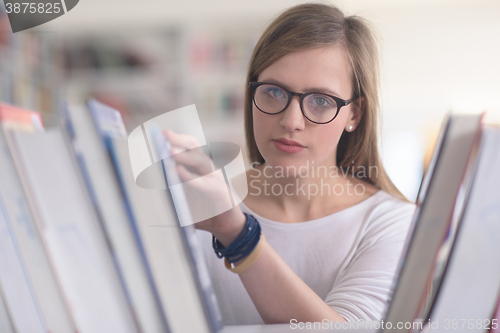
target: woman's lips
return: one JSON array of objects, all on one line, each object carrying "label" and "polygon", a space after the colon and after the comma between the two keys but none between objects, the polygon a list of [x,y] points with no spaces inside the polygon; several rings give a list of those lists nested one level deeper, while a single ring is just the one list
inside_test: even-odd
[{"label": "woman's lips", "polygon": [[289,140],[282,138],[278,139],[274,139],[273,142],[276,148],[281,151],[288,153],[294,154],[299,152],[303,150],[305,147],[295,141]]}]

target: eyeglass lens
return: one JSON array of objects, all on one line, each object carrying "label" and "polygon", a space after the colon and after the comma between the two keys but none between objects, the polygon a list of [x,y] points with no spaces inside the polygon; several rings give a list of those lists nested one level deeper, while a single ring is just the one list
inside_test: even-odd
[{"label": "eyeglass lens", "polygon": [[[332,98],[330,96],[318,93],[313,93],[305,96],[304,98],[302,107],[306,117],[315,122],[328,122],[334,118],[337,112],[338,108],[336,101]],[[267,113],[278,113],[284,110],[288,103],[289,94],[285,89],[278,86],[267,84],[263,84],[256,88],[254,96],[255,103],[259,109]]]}]

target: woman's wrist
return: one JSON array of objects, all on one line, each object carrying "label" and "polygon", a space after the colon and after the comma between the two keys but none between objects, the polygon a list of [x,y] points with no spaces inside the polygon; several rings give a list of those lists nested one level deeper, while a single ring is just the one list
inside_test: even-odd
[{"label": "woman's wrist", "polygon": [[228,246],[224,246],[214,235],[212,241],[213,248],[218,258],[224,258],[225,266],[232,271],[236,273],[241,273],[247,270],[257,259],[261,251],[264,238],[261,232],[261,228],[259,222],[252,215],[244,213],[245,219],[245,224],[243,228],[233,241]]},{"label": "woman's wrist", "polygon": [[220,215],[223,215],[229,213],[227,217],[232,223],[226,223],[226,225],[215,230],[212,233],[222,245],[226,247],[234,241],[243,229],[246,223],[246,218],[242,211],[238,209],[233,209]]},{"label": "woman's wrist", "polygon": [[263,244],[265,239],[264,234],[261,234],[259,240],[257,244],[250,254],[244,258],[235,262],[231,263],[226,259],[224,261],[225,267],[234,273],[240,274],[247,270],[255,263],[263,249]]}]

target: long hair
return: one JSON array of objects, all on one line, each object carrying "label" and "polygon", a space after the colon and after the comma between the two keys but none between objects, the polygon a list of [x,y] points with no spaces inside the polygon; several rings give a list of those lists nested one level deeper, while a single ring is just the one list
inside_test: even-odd
[{"label": "long hair", "polygon": [[[377,135],[379,116],[379,69],[377,44],[368,23],[362,18],[355,16],[346,17],[339,9],[333,6],[324,4],[301,4],[287,10],[274,20],[264,32],[255,47],[249,64],[246,85],[244,110],[246,139],[250,161],[261,163],[265,162],[257,147],[253,131],[252,100],[251,92],[248,86],[249,82],[256,81],[260,73],[279,59],[288,54],[296,51],[335,45],[340,45],[345,48],[351,67],[352,77],[353,97],[364,97],[366,104],[360,122],[354,131],[350,132],[344,131],[338,143],[336,161],[339,168],[345,170],[349,167],[355,170],[363,170],[367,172],[356,172],[355,176],[375,186],[400,199],[407,200],[391,181],[382,165],[378,150]],[[372,174],[371,169],[375,169],[376,173]]]}]

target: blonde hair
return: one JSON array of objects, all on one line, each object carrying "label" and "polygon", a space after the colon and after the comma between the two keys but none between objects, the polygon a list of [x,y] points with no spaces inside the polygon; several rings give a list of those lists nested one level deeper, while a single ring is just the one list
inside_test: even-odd
[{"label": "blonde hair", "polygon": [[[391,181],[382,165],[378,150],[377,135],[379,112],[379,100],[378,91],[379,87],[378,54],[376,42],[367,22],[362,18],[355,16],[346,17],[339,9],[331,5],[319,4],[301,4],[287,10],[272,22],[262,35],[255,48],[249,64],[246,85],[257,80],[260,73],[279,59],[290,53],[301,50],[336,45],[342,45],[345,49],[351,64],[353,97],[364,97],[366,105],[359,124],[353,132],[344,131],[338,143],[336,161],[339,168],[353,168],[357,170],[370,170],[375,167],[377,174],[373,176],[370,172],[355,176],[385,191],[395,197],[407,200]],[[246,139],[250,161],[261,163],[265,162],[257,147],[253,131],[252,100],[250,89],[246,89],[244,106]]]}]

